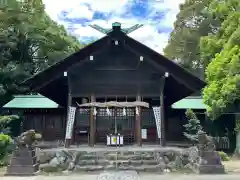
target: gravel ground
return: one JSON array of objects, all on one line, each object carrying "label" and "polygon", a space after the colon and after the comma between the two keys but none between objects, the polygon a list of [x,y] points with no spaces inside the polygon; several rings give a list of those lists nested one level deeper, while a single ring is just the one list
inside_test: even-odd
[{"label": "gravel ground", "polygon": [[211,178],[211,180],[239,180],[240,178],[240,174],[238,175],[233,175],[235,174],[229,175],[193,175],[195,174],[183,175],[175,174],[171,175],[167,175],[147,174],[142,174],[138,175],[133,172],[132,173],[120,172],[122,173],[117,173],[119,174],[115,176],[114,177],[112,173],[90,174],[68,175],[70,176],[46,176],[26,177],[1,177],[0,179],[3,180],[67,180],[65,179],[72,180],[194,180],[205,180]]}]

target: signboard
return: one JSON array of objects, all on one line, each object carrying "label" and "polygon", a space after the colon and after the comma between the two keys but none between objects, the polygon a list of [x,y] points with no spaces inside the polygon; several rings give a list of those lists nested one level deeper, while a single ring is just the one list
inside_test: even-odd
[{"label": "signboard", "polygon": [[158,138],[161,138],[161,116],[160,112],[161,114],[160,107],[153,107],[153,110],[156,124],[158,136]]},{"label": "signboard", "polygon": [[71,139],[72,135],[73,128],[75,117],[76,107],[69,107],[68,117],[67,121],[66,132],[65,139]]},{"label": "signboard", "polygon": [[147,139],[147,129],[141,129],[142,140],[143,139]]}]

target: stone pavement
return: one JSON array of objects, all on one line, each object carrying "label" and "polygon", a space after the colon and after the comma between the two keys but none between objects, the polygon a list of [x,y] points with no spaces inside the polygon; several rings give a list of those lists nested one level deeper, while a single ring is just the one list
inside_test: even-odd
[{"label": "stone pavement", "polygon": [[204,180],[208,179],[215,180],[239,180],[240,178],[240,173],[239,175],[235,174],[229,175],[199,175],[191,174],[187,175],[177,174],[168,174],[164,175],[152,174],[139,174],[139,175],[135,172],[124,171],[120,172],[114,172],[116,173],[110,172],[106,172],[98,174],[77,174],[66,176],[45,176],[25,177],[1,177],[0,179],[3,180],[67,180],[65,179],[72,180],[194,180]]}]

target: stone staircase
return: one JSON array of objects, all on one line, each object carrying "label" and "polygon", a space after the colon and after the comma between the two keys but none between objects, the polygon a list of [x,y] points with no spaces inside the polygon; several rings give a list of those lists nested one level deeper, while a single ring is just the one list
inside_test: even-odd
[{"label": "stone staircase", "polygon": [[78,155],[78,157],[75,168],[74,169],[75,172],[88,171],[94,171],[113,170],[133,170],[139,172],[157,172],[160,170],[155,156],[156,156],[154,152],[136,152],[130,151],[132,152],[85,152]]}]

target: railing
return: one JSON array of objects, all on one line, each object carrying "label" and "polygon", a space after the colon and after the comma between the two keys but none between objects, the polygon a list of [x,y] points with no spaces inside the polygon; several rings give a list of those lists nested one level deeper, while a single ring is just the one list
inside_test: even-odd
[{"label": "railing", "polygon": [[[217,150],[226,150],[230,149],[230,141],[228,137],[212,137],[212,138]],[[177,142],[167,142],[167,146],[175,146],[179,147],[188,148],[194,145],[188,141],[189,142],[179,141]]]},{"label": "railing", "polygon": [[228,137],[212,137],[215,144],[217,150],[226,150],[230,148],[230,142]]}]

